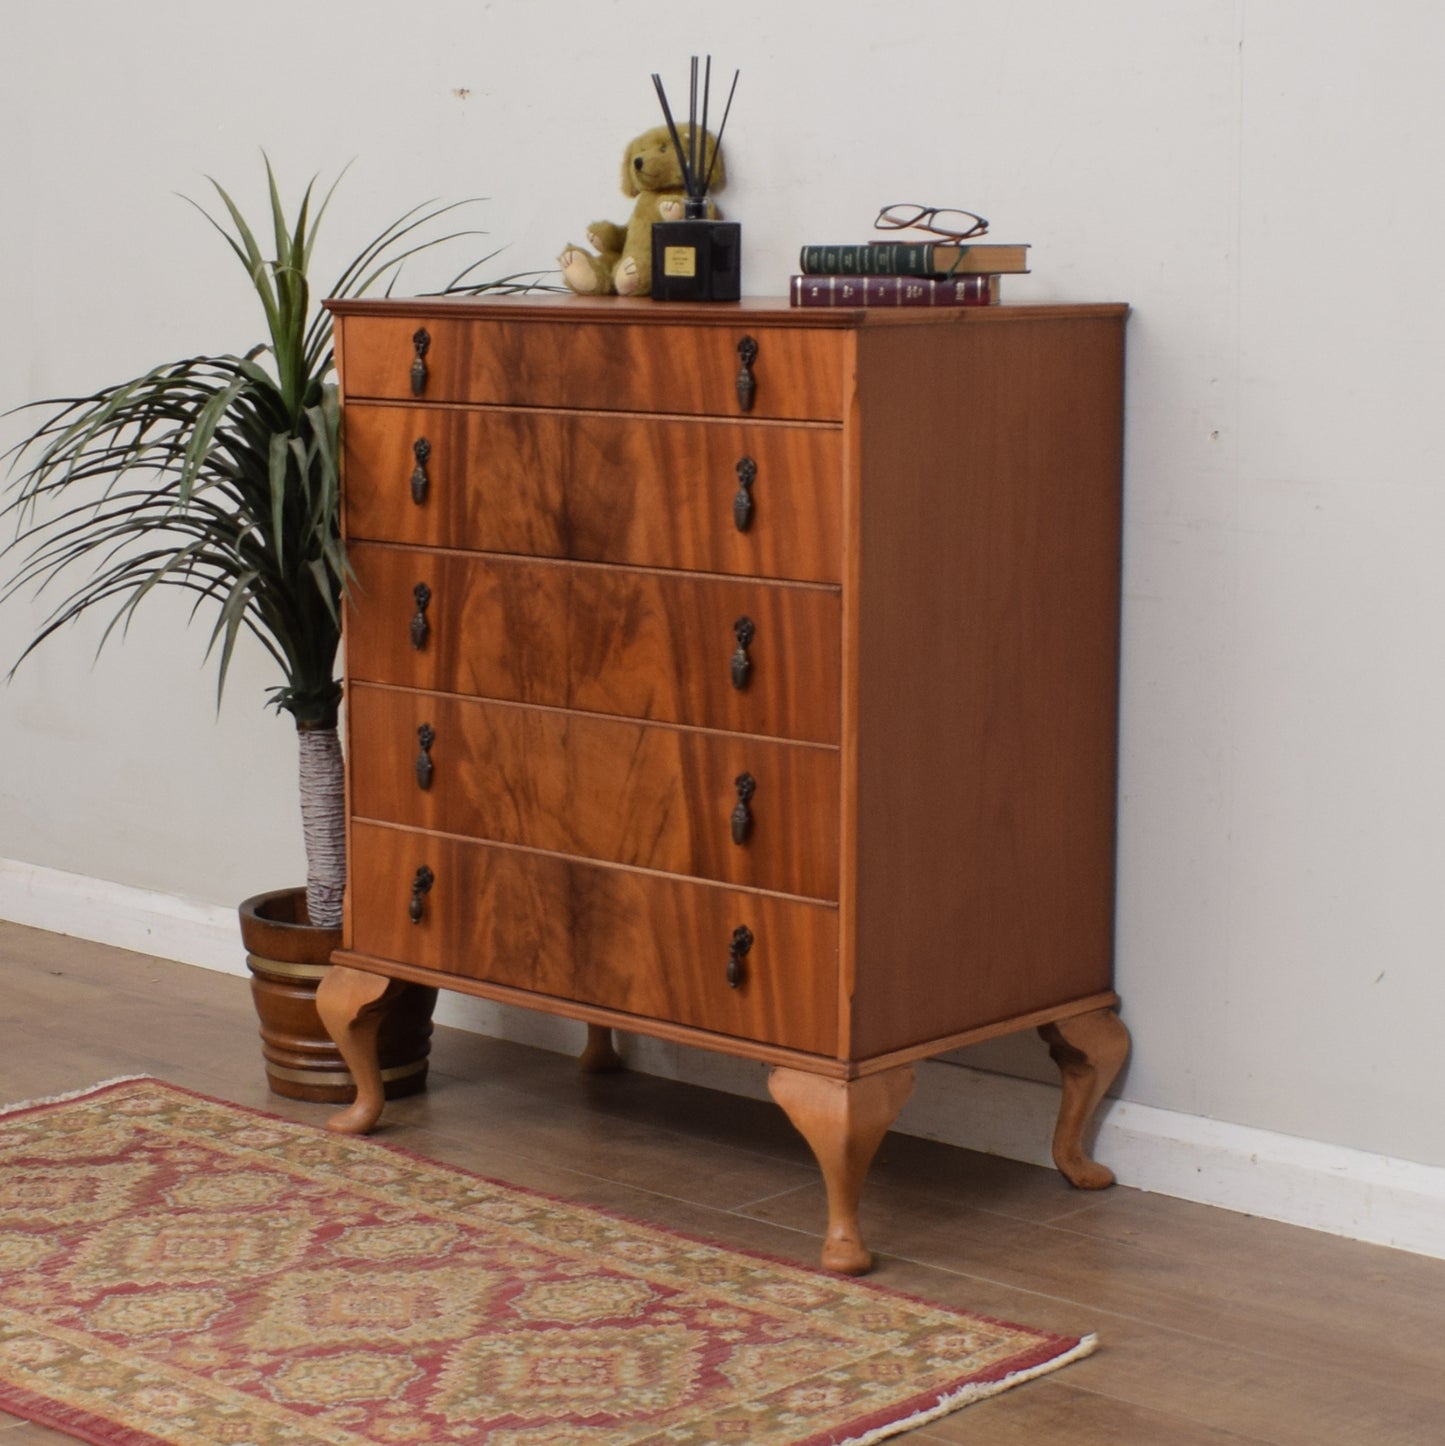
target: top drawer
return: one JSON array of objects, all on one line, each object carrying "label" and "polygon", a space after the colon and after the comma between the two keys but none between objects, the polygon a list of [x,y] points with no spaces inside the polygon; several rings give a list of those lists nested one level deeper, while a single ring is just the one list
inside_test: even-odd
[{"label": "top drawer", "polygon": [[[348,398],[439,401],[701,415],[837,421],[844,416],[844,355],[850,341],[846,332],[796,328],[760,328],[750,334],[744,321],[731,325],[608,324],[557,320],[458,319],[368,315],[341,317],[344,383]],[[755,343],[757,353],[745,370],[753,382],[751,407],[745,406],[738,382],[745,363],[739,348],[747,337]]]}]

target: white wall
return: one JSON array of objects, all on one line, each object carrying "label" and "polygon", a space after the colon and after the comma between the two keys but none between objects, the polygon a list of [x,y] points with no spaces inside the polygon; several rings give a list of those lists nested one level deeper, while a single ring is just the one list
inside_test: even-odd
[{"label": "white wall", "polygon": [[[614,177],[623,141],[656,121],[652,70],[682,89],[692,52],[743,71],[730,128],[729,214],[744,222],[747,292],[779,293],[801,242],[863,237],[880,202],[962,204],[992,217],[996,239],[1032,242],[1035,274],[1006,286],[1012,299],[1129,300],[1130,336],[1118,981],[1137,1046],[1122,1089],[1132,1103],[1445,1166],[1435,1048],[1445,1007],[1445,586],[1439,397],[1445,393],[1440,242],[1445,10],[1432,0],[1098,0],[1026,0],[1008,5],[922,0],[895,7],[745,0],[713,7],[444,0],[257,0],[240,10],[168,0],[52,4],[8,8],[0,64],[0,407],[113,380],[191,349],[236,349],[259,337],[242,276],[206,226],[173,193],[203,196],[206,172],[258,207],[263,146],[291,186],[356,158],[334,209],[323,275],[394,212],[425,198],[478,195],[504,270],[543,267],[596,216],[626,216]],[[290,728],[262,712],[263,661],[243,658],[218,717],[202,632],[164,605],[93,668],[94,629],[51,643],[0,696],[0,858],[220,904],[300,877]],[[1031,1038],[970,1052],[972,1062],[1042,1078],[1048,1064]],[[13,657],[37,616],[16,605],[0,611],[0,658]]]}]

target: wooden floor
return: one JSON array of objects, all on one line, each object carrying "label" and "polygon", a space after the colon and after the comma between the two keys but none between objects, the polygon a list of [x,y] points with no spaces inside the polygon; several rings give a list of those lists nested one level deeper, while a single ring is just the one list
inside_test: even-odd
[{"label": "wooden floor", "polygon": [[[877,1282],[952,1305],[1061,1332],[1097,1331],[1103,1344],[1094,1357],[901,1438],[908,1442],[1104,1446],[1263,1442],[1310,1446],[1431,1446],[1445,1441],[1445,1263],[1118,1187],[1095,1196],[1072,1191],[1053,1172],[890,1134],[871,1172],[862,1217],[868,1242],[881,1256]],[[635,1074],[584,1076],[563,1056],[451,1030],[438,1030],[428,1094],[388,1106],[381,1138],[485,1174],[798,1261],[815,1262],[823,1213],[822,1191],[807,1150],[773,1106]],[[245,980],[0,923],[0,1103],[45,1097],[135,1072],[296,1119],[323,1122],[329,1108],[291,1103],[267,1093]],[[66,1439],[0,1413],[0,1446]]]}]

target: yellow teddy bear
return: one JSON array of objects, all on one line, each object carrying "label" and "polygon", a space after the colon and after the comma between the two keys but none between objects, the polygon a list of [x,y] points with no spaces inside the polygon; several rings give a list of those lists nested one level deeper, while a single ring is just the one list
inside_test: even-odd
[{"label": "yellow teddy bear", "polygon": [[[625,227],[606,221],[595,222],[588,230],[588,241],[597,255],[570,242],[558,258],[564,281],[572,291],[587,295],[645,296],[651,294],[652,268],[651,230],[654,222],[683,220],[686,196],[681,165],[667,125],[653,128],[634,139],[626,148],[622,168],[622,194],[636,199],[631,218]],[[713,134],[704,132],[705,153],[701,171],[708,179],[709,193],[722,189],[725,182],[724,162]],[[684,149],[691,146],[691,126],[684,124],[678,131]],[[711,218],[718,214],[710,202],[706,213]]]}]

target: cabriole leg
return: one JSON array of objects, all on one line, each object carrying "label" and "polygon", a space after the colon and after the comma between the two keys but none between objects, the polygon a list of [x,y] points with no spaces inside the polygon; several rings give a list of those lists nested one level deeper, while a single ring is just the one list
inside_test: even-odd
[{"label": "cabriole leg", "polygon": [[769,1077],[770,1093],[811,1147],[823,1174],[828,1204],[828,1228],[822,1252],[823,1267],[846,1274],[862,1274],[870,1269],[874,1259],[862,1243],[858,1215],[862,1187],[872,1158],[914,1087],[914,1067],[908,1065],[853,1080],[839,1080],[783,1067],[774,1068]]},{"label": "cabriole leg", "polygon": [[1084,1135],[1102,1098],[1123,1065],[1130,1048],[1130,1034],[1113,1009],[1103,1009],[1039,1027],[1039,1031],[1062,1075],[1062,1100],[1053,1140],[1053,1156],[1056,1166],[1072,1185],[1086,1189],[1101,1189],[1114,1183],[1114,1171],[1094,1160],[1085,1150]]},{"label": "cabriole leg", "polygon": [[327,1121],[327,1130],[348,1134],[368,1134],[378,1121],[384,1104],[384,1089],[378,1053],[378,1033],[389,1006],[408,986],[403,982],[341,965],[333,965],[317,988],[316,1003],[322,1022],[336,1044],[356,1084],[357,1096],[353,1103]]}]

